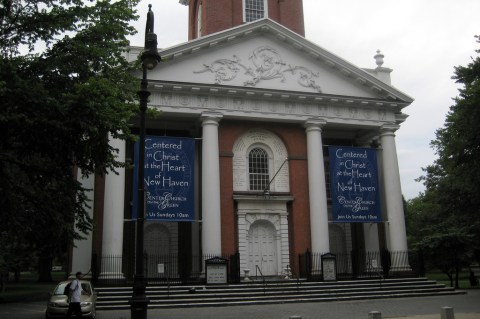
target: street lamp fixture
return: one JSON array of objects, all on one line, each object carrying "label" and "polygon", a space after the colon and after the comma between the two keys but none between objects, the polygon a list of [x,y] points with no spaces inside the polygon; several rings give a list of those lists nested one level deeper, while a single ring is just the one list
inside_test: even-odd
[{"label": "street lamp fixture", "polygon": [[135,270],[132,299],[129,300],[131,308],[131,319],[146,319],[149,300],[146,295],[146,285],[144,273],[144,258],[143,254],[144,248],[144,230],[145,208],[145,193],[146,193],[144,181],[145,145],[145,117],[148,98],[151,94],[148,90],[147,70],[152,70],[162,60],[157,50],[157,37],[154,31],[154,15],[151,9],[152,5],[149,3],[149,10],[147,14],[147,18],[145,34],[145,42],[144,49],[140,57],[142,61],[142,69],[143,73],[140,92],[138,90],[140,117],[140,125],[138,175],[138,201],[137,210],[136,233]]},{"label": "street lamp fixture", "polygon": [[146,28],[145,33],[145,37],[144,50],[141,55],[142,65],[145,69],[151,70],[160,62],[161,58],[158,53],[157,46],[157,36],[154,32],[154,15],[151,9],[152,5],[149,3],[149,10],[147,14]]}]

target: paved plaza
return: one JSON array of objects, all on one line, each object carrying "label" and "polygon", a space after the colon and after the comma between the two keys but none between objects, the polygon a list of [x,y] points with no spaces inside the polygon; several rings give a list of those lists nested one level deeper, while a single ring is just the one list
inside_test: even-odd
[{"label": "paved plaza", "polygon": [[[183,319],[287,319],[291,316],[298,316],[304,319],[368,319],[370,311],[380,311],[383,318],[440,319],[441,308],[447,306],[453,308],[455,319],[480,319],[480,290],[475,290],[463,295],[457,295],[438,297],[407,298],[372,300],[305,303],[300,303],[227,307],[203,308],[193,308],[154,310],[148,312],[148,318]],[[113,312],[102,312],[97,319],[130,319],[130,311],[115,311]]]},{"label": "paved plaza", "polygon": [[[288,319],[292,316],[298,316],[303,319],[368,319],[370,311],[380,311],[382,318],[415,319],[442,319],[440,315],[442,307],[452,307],[455,319],[480,319],[480,290],[468,290],[466,294],[460,295],[411,298],[395,298],[371,300],[324,302],[314,302],[282,304],[221,307],[207,307],[153,310],[148,310],[148,318],[155,319]],[[24,304],[14,303],[10,304],[0,304],[0,318],[11,319],[44,319],[45,303],[33,302]],[[109,311],[97,311],[97,319],[130,319],[130,310]]]}]

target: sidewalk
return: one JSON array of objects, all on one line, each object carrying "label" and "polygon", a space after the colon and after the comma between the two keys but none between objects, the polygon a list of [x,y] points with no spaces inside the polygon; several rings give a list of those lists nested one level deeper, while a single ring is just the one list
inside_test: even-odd
[{"label": "sidewalk", "polygon": [[[423,315],[404,317],[397,317],[387,318],[390,319],[441,319],[441,317],[440,312],[439,314],[433,315]],[[461,313],[459,314],[454,314],[454,318],[457,319],[479,319],[480,317],[480,313]]]},{"label": "sidewalk", "polygon": [[[409,298],[397,298],[353,301],[321,302],[314,303],[310,302],[302,303],[221,307],[207,307],[172,309],[148,309],[148,318],[177,319],[287,319],[291,316],[298,316],[303,319],[368,319],[370,311],[379,311],[384,319],[441,319],[441,307],[453,307],[454,319],[480,319],[480,290],[468,290],[466,294],[462,295]],[[97,313],[97,319],[130,319],[130,310],[122,310],[120,311],[102,311]]]},{"label": "sidewalk", "polygon": [[[466,294],[461,295],[409,298],[397,298],[350,301],[314,302],[245,306],[182,308],[178,309],[148,309],[147,319],[288,319],[292,316],[297,316],[303,319],[369,319],[369,312],[376,311],[381,313],[382,319],[441,319],[441,307],[453,307],[454,319],[480,319],[480,289],[475,290],[467,290]],[[5,303],[0,303],[0,318],[19,319],[44,319],[46,300],[41,302]],[[131,319],[130,310],[107,310],[97,312],[97,319]]]}]

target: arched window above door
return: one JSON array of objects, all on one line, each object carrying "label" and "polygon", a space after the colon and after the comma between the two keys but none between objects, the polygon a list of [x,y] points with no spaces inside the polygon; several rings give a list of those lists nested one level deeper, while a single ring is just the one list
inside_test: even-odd
[{"label": "arched window above door", "polygon": [[288,155],[285,145],[279,137],[271,132],[263,129],[251,129],[238,137],[233,146],[233,187],[234,191],[263,191],[267,189],[272,192],[289,192],[289,176],[288,163],[285,162]]},{"label": "arched window above door", "polygon": [[258,190],[262,191],[268,188],[270,178],[269,171],[269,157],[267,152],[264,148],[256,147],[249,152],[248,158],[249,176],[249,188],[254,191]]}]

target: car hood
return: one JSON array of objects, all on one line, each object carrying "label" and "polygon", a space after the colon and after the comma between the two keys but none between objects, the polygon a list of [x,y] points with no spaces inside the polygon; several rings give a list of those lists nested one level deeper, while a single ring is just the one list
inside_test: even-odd
[{"label": "car hood", "polygon": [[[65,295],[55,295],[50,297],[50,302],[54,302],[60,305],[62,304],[67,305],[67,296]],[[86,295],[82,295],[81,298],[81,302],[91,302],[92,300],[91,296]]]},{"label": "car hood", "polygon": [[50,297],[50,302],[53,302],[59,305],[68,305],[67,300],[67,296],[65,295],[55,295]]}]

